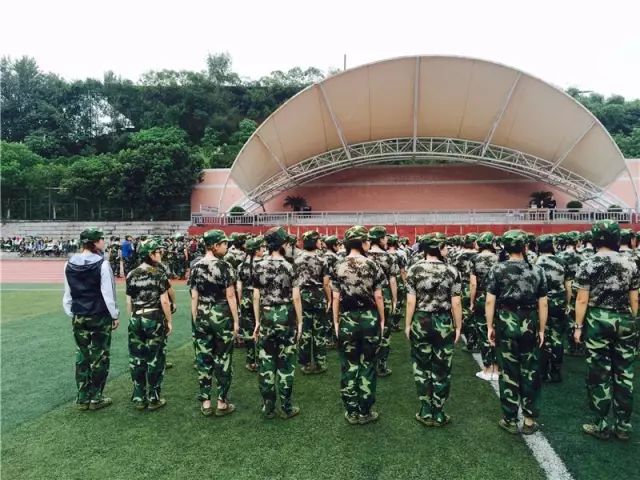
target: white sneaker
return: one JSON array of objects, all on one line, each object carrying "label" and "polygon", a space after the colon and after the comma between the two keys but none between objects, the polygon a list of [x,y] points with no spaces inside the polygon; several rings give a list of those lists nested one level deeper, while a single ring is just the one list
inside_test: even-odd
[{"label": "white sneaker", "polygon": [[493,372],[490,374],[492,382],[493,381],[498,381],[499,379],[499,373],[497,372]]},{"label": "white sneaker", "polygon": [[476,373],[476,377],[486,381],[490,381],[491,379],[491,374],[485,373],[484,371],[480,371]]}]

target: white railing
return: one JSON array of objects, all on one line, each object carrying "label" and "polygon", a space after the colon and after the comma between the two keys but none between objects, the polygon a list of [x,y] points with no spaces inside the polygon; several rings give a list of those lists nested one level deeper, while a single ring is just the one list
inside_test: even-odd
[{"label": "white railing", "polygon": [[614,211],[558,209],[553,210],[543,209],[504,209],[500,210],[466,210],[407,212],[298,212],[254,213],[245,215],[213,214],[208,212],[192,213],[192,223],[196,225],[224,226],[231,225],[263,226],[282,225],[316,226],[333,225],[352,225],[356,224],[369,225],[377,224],[388,225],[453,225],[476,224],[578,223],[589,223],[602,219],[612,219],[622,223],[635,223],[640,221],[638,214],[632,209],[622,209]]}]

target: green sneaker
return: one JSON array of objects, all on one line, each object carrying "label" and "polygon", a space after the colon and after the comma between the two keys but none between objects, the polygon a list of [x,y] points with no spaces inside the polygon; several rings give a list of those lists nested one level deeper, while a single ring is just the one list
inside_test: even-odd
[{"label": "green sneaker", "polygon": [[374,411],[372,411],[368,413],[369,414],[359,416],[359,424],[362,425],[375,422],[379,419],[379,413]]},{"label": "green sneaker", "polygon": [[346,421],[351,425],[358,425],[359,423],[359,419],[358,414],[345,412],[344,415]]},{"label": "green sneaker", "polygon": [[108,407],[113,403],[111,398],[107,397],[102,397],[102,398],[96,401],[91,401],[88,409],[93,411]]},{"label": "green sneaker", "polygon": [[160,398],[160,399],[149,402],[147,409],[151,411],[157,410],[166,406],[167,402],[164,398]]},{"label": "green sneaker", "polygon": [[519,433],[517,423],[514,421],[510,421],[506,419],[502,418],[499,422],[499,427],[511,434],[517,434]]},{"label": "green sneaker", "polygon": [[280,413],[280,417],[284,419],[289,419],[299,415],[300,411],[300,408],[296,406],[292,406],[289,410],[285,411],[283,409]]},{"label": "green sneaker", "polygon": [[434,426],[434,421],[432,417],[423,417],[418,413],[415,414],[415,419],[420,423],[427,427],[431,427]]},{"label": "green sneaker", "polygon": [[597,425],[593,424],[583,424],[582,429],[585,434],[592,436],[601,440],[608,440],[610,437],[610,433],[607,429],[601,430]]}]

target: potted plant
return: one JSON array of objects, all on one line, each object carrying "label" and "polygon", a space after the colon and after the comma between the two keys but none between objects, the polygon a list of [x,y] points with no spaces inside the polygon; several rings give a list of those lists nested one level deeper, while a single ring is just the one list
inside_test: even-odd
[{"label": "potted plant", "polygon": [[287,196],[283,204],[283,207],[287,207],[291,208],[295,212],[299,212],[303,210],[303,208],[308,206],[307,200],[301,196]]},{"label": "potted plant", "polygon": [[576,200],[572,200],[567,203],[566,208],[571,212],[577,212],[581,209],[583,208],[583,204],[580,201]]}]

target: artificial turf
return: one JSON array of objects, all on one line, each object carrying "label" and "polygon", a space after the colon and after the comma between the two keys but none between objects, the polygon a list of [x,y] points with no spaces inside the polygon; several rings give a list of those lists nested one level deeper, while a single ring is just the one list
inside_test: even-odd
[{"label": "artificial turf", "polygon": [[[337,355],[331,351],[329,373],[318,376],[295,375],[294,400],[302,409],[300,416],[290,420],[262,420],[256,375],[244,370],[244,349],[235,350],[231,399],[239,409],[230,418],[203,417],[199,412],[188,315],[188,292],[178,286],[179,308],[169,346],[169,359],[176,365],[166,373],[163,393],[170,404],[158,412],[135,412],[129,401],[131,382],[127,372],[126,343],[126,321],[113,336],[111,374],[105,393],[114,399],[114,406],[97,412],[77,412],[74,408],[74,347],[69,319],[62,313],[60,285],[3,285],[1,296],[2,479],[75,478],[222,478],[226,479],[307,478],[384,479],[388,478],[489,479],[540,479],[544,475],[520,437],[501,432],[495,424],[500,416],[499,402],[490,386],[474,377],[477,366],[471,357],[458,348],[455,353],[452,393],[446,408],[454,423],[443,429],[425,428],[413,419],[418,404],[408,358],[408,345],[402,335],[394,334],[391,359],[394,375],[379,380],[376,409],[382,414],[379,423],[363,426],[348,426],[342,416]],[[564,384],[544,387],[542,409],[543,431],[576,479],[635,478],[640,468],[638,435],[628,444],[612,441],[603,443],[579,433],[580,422],[587,418],[584,390],[584,360],[569,358]],[[125,296],[119,286],[121,307]]]}]

